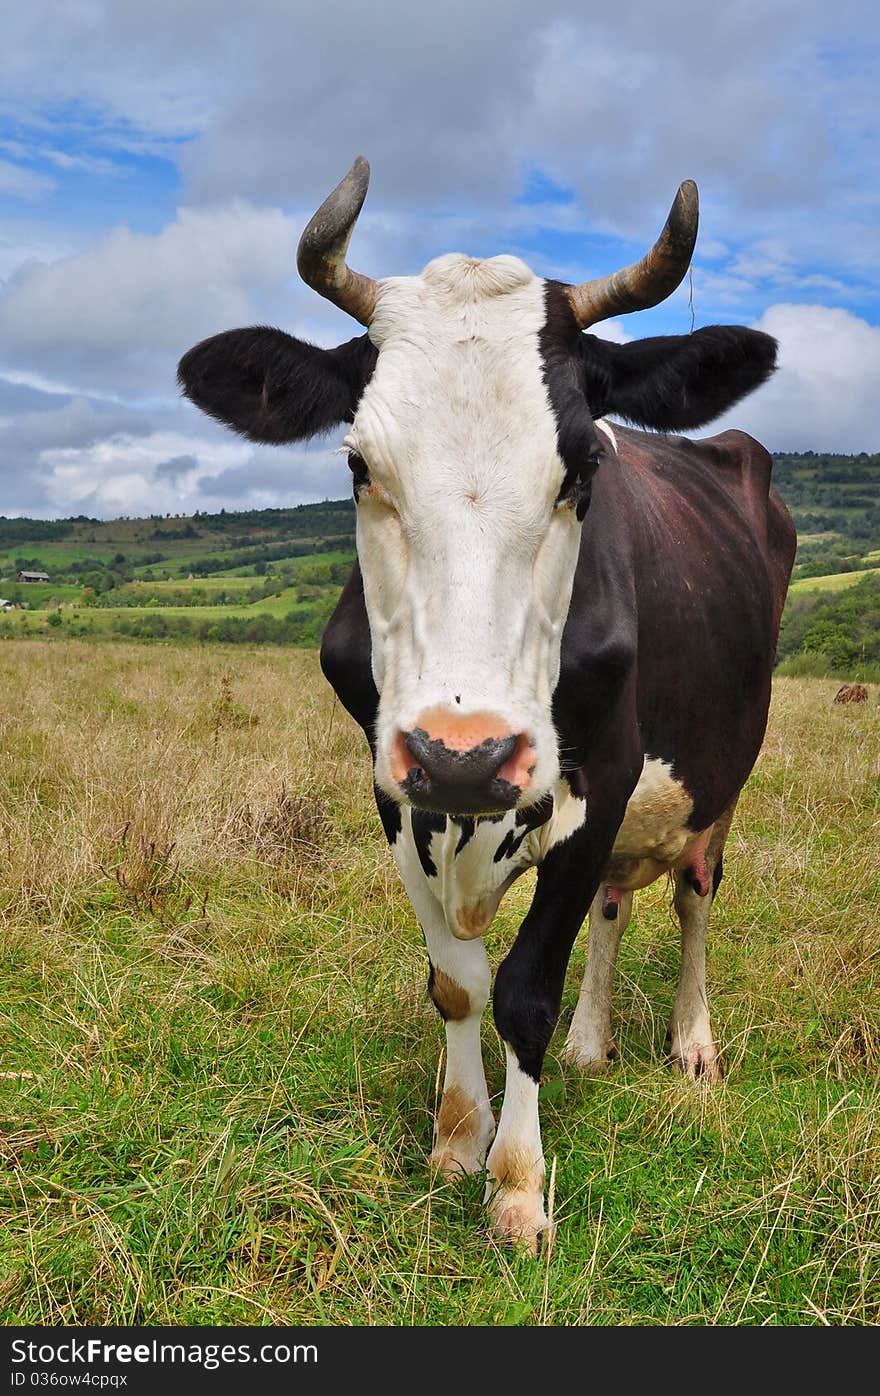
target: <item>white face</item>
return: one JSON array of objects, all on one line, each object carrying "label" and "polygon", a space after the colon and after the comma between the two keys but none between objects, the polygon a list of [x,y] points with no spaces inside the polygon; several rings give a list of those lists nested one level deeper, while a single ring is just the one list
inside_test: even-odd
[{"label": "white face", "polygon": [[[580,526],[572,505],[556,503],[566,470],[557,449],[556,421],[544,379],[539,337],[545,321],[544,283],[512,256],[479,261],[453,254],[430,263],[420,277],[384,281],[369,335],[381,353],[344,446],[365,463],[369,481],[358,491],[357,542],[371,632],[373,674],[380,698],[377,728],[376,780],[397,801],[409,796],[401,783],[418,761],[404,745],[405,735],[417,729],[455,751],[471,750],[486,739],[517,737],[513,752],[498,773],[521,805],[533,804],[549,791],[560,772],[551,709],[580,539]],[[435,808],[464,813],[448,794]]]}]

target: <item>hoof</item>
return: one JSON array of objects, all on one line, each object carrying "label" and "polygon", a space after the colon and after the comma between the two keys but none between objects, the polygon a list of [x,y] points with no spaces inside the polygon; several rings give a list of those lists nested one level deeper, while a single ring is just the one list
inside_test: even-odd
[{"label": "hoof", "polygon": [[514,1191],[502,1188],[489,1200],[489,1212],[494,1233],[499,1241],[533,1257],[549,1252],[553,1243],[555,1228],[547,1219],[544,1209],[542,1194]]},{"label": "hoof", "polygon": [[563,1050],[564,1060],[586,1075],[597,1076],[607,1074],[618,1060],[618,1051],[613,1041],[608,1044],[604,1050],[597,1052],[593,1044],[588,1044],[569,1036]]},{"label": "hoof", "polygon": [[699,1080],[708,1084],[714,1084],[720,1081],[724,1074],[722,1061],[714,1043],[706,1045],[697,1045],[672,1054],[668,1059],[671,1067],[690,1079]]}]

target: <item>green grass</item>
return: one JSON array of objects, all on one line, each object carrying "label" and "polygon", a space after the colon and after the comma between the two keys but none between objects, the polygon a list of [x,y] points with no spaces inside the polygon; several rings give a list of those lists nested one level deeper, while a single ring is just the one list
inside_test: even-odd
[{"label": "green grass", "polygon": [[832,574],[815,577],[808,577],[792,582],[789,588],[790,595],[819,590],[834,591],[843,590],[856,584],[866,576],[880,574],[880,568],[864,568],[860,570]]},{"label": "green grass", "polygon": [[119,593],[124,592],[133,596],[140,594],[148,595],[184,591],[216,591],[245,590],[258,584],[261,579],[250,576],[217,573],[204,577],[183,577],[174,579],[149,581],[137,579],[114,590]]},{"label": "green grass", "polygon": [[[254,561],[214,572],[203,578],[195,577],[189,582],[183,566],[155,564],[151,570],[157,573],[169,571],[182,573],[181,577],[171,577],[167,584],[171,587],[188,584],[196,587],[209,581],[221,586],[224,582],[247,581],[252,585],[260,582],[263,578],[254,575]],[[280,569],[290,568],[294,573],[314,566],[338,562],[353,563],[355,549],[351,548],[293,554],[272,560],[267,566],[267,575],[273,575]],[[200,556],[204,558],[222,558],[223,553],[209,554],[203,551]],[[317,543],[322,540],[296,539],[297,546],[310,542]],[[249,550],[235,547],[232,551],[245,553]],[[252,550],[257,559],[260,550],[258,546]]]},{"label": "green grass", "polygon": [[[137,563],[138,559],[160,552],[181,565],[194,556],[207,556],[209,548],[216,545],[213,539],[209,543],[203,538],[180,540],[153,540],[148,530],[142,535],[120,536],[115,531],[106,541],[72,543],[67,540],[58,543],[42,541],[17,543],[13,549],[7,549],[0,561],[0,574],[15,572],[15,558],[22,556],[39,558],[44,569],[51,574],[87,560],[97,560],[108,563],[121,551],[129,562]],[[152,563],[153,568],[162,568],[166,563]],[[143,529],[144,521],[132,520],[132,524],[139,523]]]},{"label": "green grass", "polygon": [[127,549],[127,556],[134,558],[144,553],[154,552],[158,550],[156,545],[145,542],[141,545],[133,547],[129,542],[120,540],[102,545],[85,543],[77,547],[66,540],[57,543],[41,540],[32,542],[17,543],[14,548],[7,549],[0,557],[0,574],[16,574],[15,559],[20,556],[38,557],[45,566],[40,570],[64,570],[76,563],[91,559],[109,562],[123,548]]},{"label": "green grass", "polygon": [[14,585],[16,595],[28,603],[30,609],[42,609],[64,603],[73,604],[80,601],[83,587],[76,585],[48,583],[6,584],[0,583],[0,595],[4,595],[9,591],[10,585]]},{"label": "green grass", "polygon": [[[45,526],[33,521],[0,521],[3,543],[0,547],[0,575],[15,576],[18,558],[27,558],[55,579],[86,560],[109,565],[120,552],[126,564],[136,575],[149,570],[154,576],[183,580],[202,563],[236,560],[233,572],[242,572],[260,560],[267,550],[273,553],[290,548],[292,558],[307,549],[310,553],[327,539],[353,534],[354,518],[350,500],[281,510],[251,511],[212,519],[207,516],[161,519],[71,520],[68,533],[56,539],[39,536]],[[156,536],[190,528],[194,536],[179,538]],[[33,536],[27,536],[30,523]]]},{"label": "green grass", "polygon": [[[878,1144],[878,867],[880,708],[834,708],[832,682],[784,679],[777,686],[770,731],[732,835],[710,943],[709,993],[729,1072],[714,1090],[670,1076],[662,1064],[663,1031],[674,993],[677,945],[665,882],[642,892],[622,953],[616,998],[621,1066],[605,1079],[584,1081],[558,1058],[585,958],[579,944],[567,980],[562,1020],[547,1061],[541,1124],[548,1163],[555,1157],[557,1242],[549,1262],[524,1259],[489,1240],[477,1177],[456,1186],[431,1180],[426,1166],[443,1034],[425,994],[426,963],[420,936],[373,813],[365,743],[321,680],[314,652],[24,642],[0,647],[0,823],[5,869],[0,894],[0,1314],[4,1324],[322,1324],[873,1325],[880,1321]],[[530,897],[526,880],[512,889],[487,942],[494,963],[503,956]],[[484,1048],[496,1108],[504,1078],[501,1051],[487,1015]]]}]

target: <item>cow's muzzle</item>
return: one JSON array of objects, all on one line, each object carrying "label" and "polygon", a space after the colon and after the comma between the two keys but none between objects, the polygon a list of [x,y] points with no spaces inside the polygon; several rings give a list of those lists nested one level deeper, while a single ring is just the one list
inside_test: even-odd
[{"label": "cow's muzzle", "polygon": [[529,785],[535,758],[531,742],[525,734],[512,733],[497,721],[484,723],[491,729],[478,741],[474,741],[484,724],[471,718],[455,720],[444,714],[442,720],[414,726],[412,731],[397,732],[392,753],[392,772],[405,798],[416,807],[448,814],[495,814],[514,808]]}]

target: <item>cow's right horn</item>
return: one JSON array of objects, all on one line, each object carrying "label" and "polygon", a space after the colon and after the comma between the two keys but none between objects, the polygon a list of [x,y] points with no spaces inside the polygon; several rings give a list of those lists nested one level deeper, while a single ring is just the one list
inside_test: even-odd
[{"label": "cow's right horn", "polygon": [[651,250],[639,261],[611,275],[565,288],[579,326],[585,328],[609,317],[652,307],[668,297],[682,281],[689,267],[697,235],[699,210],[697,185],[686,179],[680,186],[663,230]]},{"label": "cow's right horn", "polygon": [[379,283],[352,270],[346,264],[345,257],[352,232],[367,193],[370,171],[368,162],[360,155],[355,160],[349,172],[326,199],[310,221],[300,238],[297,254],[298,269],[304,281],[320,294],[347,312],[365,326],[369,326],[375,309]]}]

